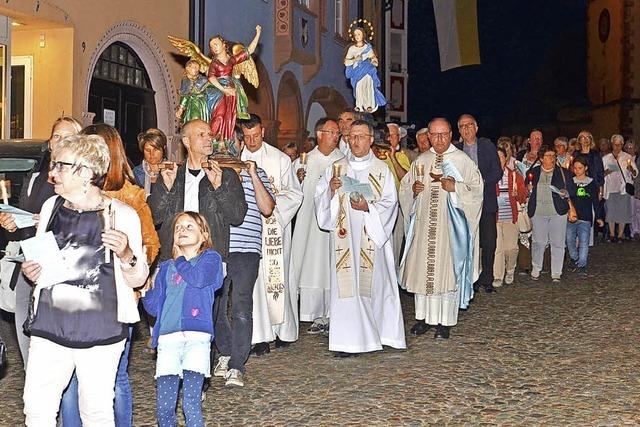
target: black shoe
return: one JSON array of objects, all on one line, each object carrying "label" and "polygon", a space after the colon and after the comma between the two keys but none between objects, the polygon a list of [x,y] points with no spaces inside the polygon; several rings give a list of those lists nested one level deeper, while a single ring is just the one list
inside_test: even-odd
[{"label": "black shoe", "polygon": [[450,335],[450,328],[451,327],[447,326],[438,325],[434,338],[437,339],[448,339]]},{"label": "black shoe", "polygon": [[418,320],[412,327],[410,330],[410,333],[416,336],[422,335],[427,332],[430,327],[424,320]]},{"label": "black shoe", "polygon": [[270,349],[269,344],[268,342],[262,342],[264,343],[260,343],[256,344],[251,348],[250,353],[258,357],[262,356],[266,354],[270,353]]},{"label": "black shoe", "polygon": [[350,358],[359,356],[359,353],[355,353],[339,352],[334,352],[334,357],[341,358]]},{"label": "black shoe", "polygon": [[492,293],[497,292],[496,288],[491,284],[485,286],[485,292],[488,293]]},{"label": "black shoe", "polygon": [[275,345],[276,349],[282,349],[286,348],[290,346],[291,342],[288,342],[280,340],[279,337],[276,337]]}]

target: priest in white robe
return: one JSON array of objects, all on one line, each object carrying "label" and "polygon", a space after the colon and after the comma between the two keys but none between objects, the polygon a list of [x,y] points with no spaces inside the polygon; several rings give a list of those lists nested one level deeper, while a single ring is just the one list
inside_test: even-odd
[{"label": "priest in white robe", "polygon": [[403,321],[394,263],[391,236],[397,213],[397,196],[393,175],[384,162],[376,158],[370,148],[373,142],[373,128],[368,122],[357,120],[352,123],[349,140],[350,150],[348,157],[337,161],[325,173],[318,186],[315,196],[316,215],[320,227],[331,232],[330,256],[332,268],[331,275],[331,288],[329,349],[342,357],[379,350],[385,345],[401,349],[406,347]]},{"label": "priest in white robe", "polygon": [[289,280],[289,269],[291,253],[291,222],[302,202],[302,191],[292,168],[290,158],[279,150],[263,141],[264,131],[260,118],[252,113],[250,119],[239,121],[245,145],[241,155],[241,161],[252,160],[265,171],[271,182],[276,199],[276,206],[271,217],[263,219],[263,246],[258,278],[253,290],[253,321],[252,344],[256,344],[252,350],[254,354],[260,355],[269,352],[269,342],[276,340],[276,347],[283,347],[298,339],[298,292]]},{"label": "priest in white robe", "polygon": [[345,157],[337,147],[340,134],[337,122],[329,118],[322,118],[316,123],[315,130],[317,145],[311,152],[302,154],[294,163],[293,167],[302,186],[303,200],[297,215],[292,241],[292,252],[290,272],[290,282],[299,289],[300,301],[300,321],[313,322],[307,332],[311,335],[328,331],[329,320],[329,288],[331,268],[329,247],[330,243],[330,233],[319,228],[314,209],[314,197],[316,189],[326,170],[336,161]]},{"label": "priest in white robe", "polygon": [[418,321],[411,329],[413,335],[422,335],[432,326],[436,326],[435,339],[445,339],[449,337],[450,327],[456,325],[460,308],[466,309],[473,294],[473,285],[479,274],[479,252],[478,229],[483,199],[483,182],[478,168],[471,158],[451,144],[451,127],[447,119],[435,119],[430,122],[428,130],[431,148],[416,159],[402,181],[399,195],[401,207],[408,221],[407,241],[400,268],[400,280],[402,285],[415,295],[415,316]]}]

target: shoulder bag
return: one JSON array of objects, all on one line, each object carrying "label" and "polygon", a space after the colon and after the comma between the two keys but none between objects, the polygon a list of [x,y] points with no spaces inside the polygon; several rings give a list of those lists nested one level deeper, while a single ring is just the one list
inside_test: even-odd
[{"label": "shoulder bag", "polygon": [[615,159],[617,164],[620,169],[620,172],[622,176],[625,183],[625,192],[629,195],[633,196],[635,193],[635,188],[633,184],[628,182],[627,181],[625,175],[625,170],[623,170],[617,158],[614,156]]},{"label": "shoulder bag", "polygon": [[[516,199],[516,205],[518,213],[516,224],[517,228],[519,232],[525,234],[531,232],[532,228],[532,222],[528,214],[527,207],[527,203],[519,203]],[[516,173],[515,171],[512,172],[513,178],[513,189],[517,190]]]}]

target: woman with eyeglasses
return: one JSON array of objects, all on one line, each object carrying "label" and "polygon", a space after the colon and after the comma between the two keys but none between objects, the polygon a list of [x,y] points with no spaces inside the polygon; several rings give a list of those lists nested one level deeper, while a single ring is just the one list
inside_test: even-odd
[{"label": "woman with eyeglasses", "polygon": [[65,263],[66,279],[53,285],[42,281],[43,269],[36,261],[28,260],[22,264],[22,272],[35,285],[33,306],[35,317],[31,325],[31,342],[24,389],[26,426],[55,425],[61,396],[75,370],[79,385],[79,406],[83,425],[114,425],[114,387],[117,370],[129,331],[128,325],[139,321],[139,315],[133,289],[144,285],[149,270],[142,245],[142,235],[139,218],[135,210],[126,204],[105,194],[102,189],[110,163],[110,151],[103,138],[97,135],[69,136],[53,147],[49,173],[56,195],[48,199],[42,207],[36,237],[52,232]]},{"label": "woman with eyeglasses", "polygon": [[[95,124],[87,127],[80,133],[84,135],[98,135],[105,141],[109,151],[110,163],[102,185],[104,195],[120,201],[132,207],[138,215],[141,226],[142,247],[144,248],[148,265],[152,265],[159,251],[160,245],[159,239],[154,226],[150,209],[146,202],[146,195],[143,189],[135,185],[132,171],[127,161],[123,144],[120,135],[114,127],[104,124]],[[116,425],[120,427],[132,426],[132,396],[128,373],[128,363],[131,341],[132,326],[129,325],[126,343],[119,362],[115,386],[115,415]],[[62,399],[61,414],[65,427],[82,426],[78,395],[78,382],[75,375]]]},{"label": "woman with eyeglasses", "polygon": [[[559,283],[562,275],[565,247],[565,240],[569,208],[569,196],[576,193],[572,172],[558,165],[554,147],[544,144],[538,151],[540,165],[532,168],[527,177],[527,183],[531,194],[528,203],[528,213],[532,221],[532,263],[531,278],[536,281],[539,279],[543,264],[543,257],[548,242],[551,247],[551,278],[553,283]],[[575,221],[574,217],[569,219]]]},{"label": "woman with eyeglasses", "polygon": [[[68,136],[78,134],[82,128],[81,124],[71,116],[64,116],[57,119],[53,124],[50,138],[42,147],[43,157],[25,178],[22,185],[18,205],[20,209],[37,214],[39,213],[45,201],[54,195],[53,185],[48,182],[48,169],[52,150],[58,142]],[[26,281],[22,274],[14,274],[16,298],[15,317],[15,324],[19,347],[25,369],[26,368],[29,349],[29,337],[23,330],[22,326],[27,316],[28,306],[30,302],[31,287]],[[17,229],[13,215],[5,213],[0,213],[0,224],[8,233],[9,240],[17,242],[34,236],[36,231],[36,227]],[[15,266],[18,270],[20,265]]]}]

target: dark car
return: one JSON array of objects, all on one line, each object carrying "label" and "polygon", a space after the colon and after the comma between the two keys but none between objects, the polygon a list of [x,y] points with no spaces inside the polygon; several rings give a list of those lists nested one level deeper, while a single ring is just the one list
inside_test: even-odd
[{"label": "dark car", "polygon": [[[9,203],[13,206],[17,206],[24,178],[43,157],[46,147],[46,140],[8,139],[6,140],[0,140],[0,179],[10,180],[11,184]],[[0,249],[4,249],[6,245],[6,235],[3,230],[0,234]]]}]

